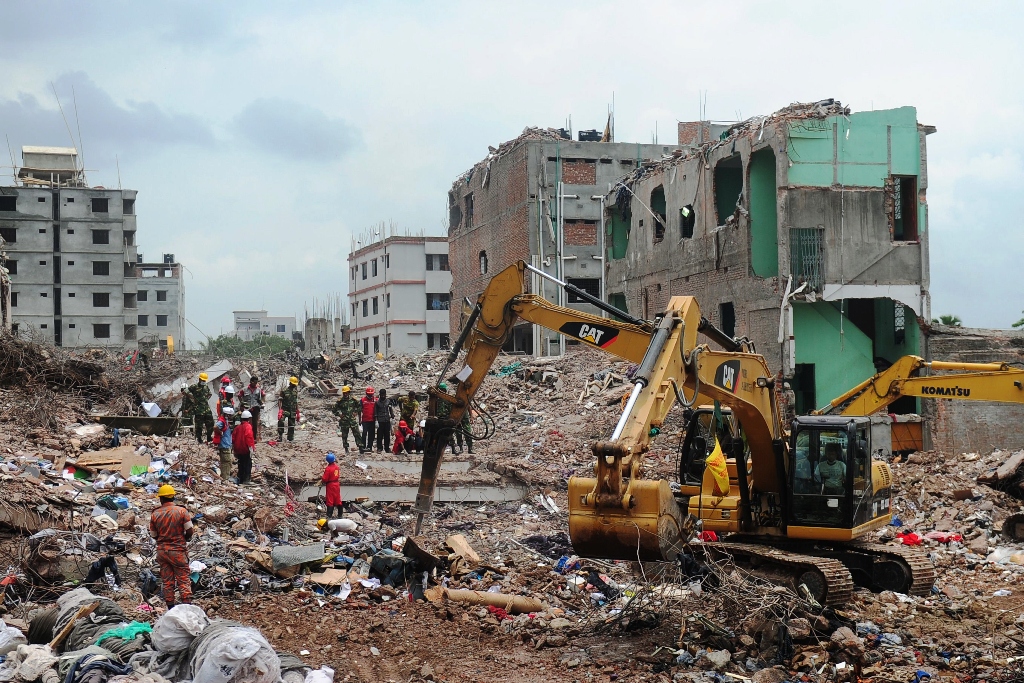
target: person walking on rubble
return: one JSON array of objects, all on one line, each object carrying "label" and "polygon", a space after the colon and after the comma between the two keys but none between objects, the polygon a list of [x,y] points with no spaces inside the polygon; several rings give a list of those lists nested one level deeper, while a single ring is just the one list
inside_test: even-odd
[{"label": "person walking on rubble", "polygon": [[[191,584],[187,543],[192,537],[194,532],[192,518],[185,508],[175,504],[176,491],[170,484],[164,484],[156,491],[161,505],[151,514],[149,530],[157,545],[156,556],[163,585],[163,596],[168,609],[179,603],[186,604],[191,603]],[[175,601],[176,590],[181,600]]]},{"label": "person walking on rubble", "polygon": [[375,431],[375,411],[374,388],[370,386],[366,387],[365,394],[360,400],[360,409],[362,432],[362,440],[360,444],[360,453],[373,450]]},{"label": "person walking on rubble", "polygon": [[249,410],[245,410],[240,414],[241,421],[232,432],[232,450],[238,465],[238,481],[240,485],[249,483],[252,470],[252,458],[255,448],[255,442],[252,425],[250,423],[252,416]]},{"label": "person walking on rubble", "polygon": [[340,516],[342,509],[342,503],[340,481],[340,469],[336,462],[336,455],[332,452],[328,452],[326,456],[326,463],[324,471],[322,475],[322,483],[325,488],[325,502],[327,510],[327,517],[334,520],[336,513]]},{"label": "person walking on rubble", "polygon": [[455,430],[454,436],[456,443],[457,453],[461,454],[463,450],[463,437],[465,440],[468,454],[473,454],[473,440],[470,429],[470,411],[468,408],[463,414],[459,425]]},{"label": "person walking on rubble", "polygon": [[220,465],[221,478],[226,481],[230,479],[233,461],[233,451],[232,438],[233,434],[232,423],[235,413],[234,409],[230,406],[225,406],[215,425],[215,440],[217,440]]},{"label": "person walking on rubble", "polygon": [[241,406],[244,410],[248,410],[252,416],[251,422],[254,440],[258,441],[259,437],[260,417],[261,410],[265,401],[265,391],[258,385],[258,376],[252,376],[249,381],[248,385],[244,387],[240,395],[240,400]]},{"label": "person walking on rubble", "polygon": [[391,448],[391,423],[393,416],[393,409],[387,397],[386,389],[381,389],[374,408],[374,416],[376,423],[376,448],[377,452],[384,453],[389,452]]},{"label": "person walking on rubble", "polygon": [[415,390],[410,390],[406,397],[399,399],[400,419],[405,421],[409,426],[416,423],[415,417],[419,407],[419,403],[416,398]]},{"label": "person walking on rubble", "polygon": [[181,404],[180,415],[182,424],[187,424],[194,421],[194,407],[195,403],[194,398],[187,385],[183,383],[180,388]]},{"label": "person walking on rubble", "polygon": [[207,372],[199,373],[199,381],[190,387],[190,391],[193,397],[194,405],[194,421],[196,438],[198,443],[203,443],[203,433],[205,428],[207,444],[211,442],[213,437],[214,421],[212,411],[209,404],[212,394],[207,384],[208,378]]},{"label": "person walking on rubble", "polygon": [[341,388],[341,396],[332,408],[332,412],[338,417],[338,435],[342,436],[345,452],[349,452],[348,438],[351,431],[357,447],[360,447],[359,423],[360,409],[359,403],[351,395],[351,387],[346,385]]},{"label": "person walking on rubble", "polygon": [[278,417],[278,441],[283,440],[286,418],[288,425],[288,432],[287,437],[289,442],[294,441],[295,424],[300,418],[300,414],[298,408],[298,388],[299,380],[295,375],[289,378],[289,387],[280,393],[280,405]]}]

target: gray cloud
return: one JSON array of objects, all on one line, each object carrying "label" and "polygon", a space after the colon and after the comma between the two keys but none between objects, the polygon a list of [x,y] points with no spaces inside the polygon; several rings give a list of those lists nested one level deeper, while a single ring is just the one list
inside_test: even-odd
[{"label": "gray cloud", "polygon": [[357,146],[361,140],[359,131],[341,119],[328,116],[320,110],[297,102],[278,98],[261,98],[250,103],[235,119],[235,129],[244,138],[258,149],[282,157],[307,161],[330,162],[338,160]]},{"label": "gray cloud", "polygon": [[[168,112],[153,102],[140,102],[129,100],[123,105],[117,102],[82,71],[61,75],[54,83],[69,124],[77,139],[79,122],[85,149],[105,149],[111,157],[114,152],[132,150],[137,152],[156,147],[178,144],[211,145],[215,139],[208,125],[195,116]],[[0,100],[0,129],[10,137],[12,144],[68,145],[69,141],[67,127],[53,98],[41,101],[33,95],[22,93],[15,99]],[[75,102],[77,102],[78,122],[75,118]]]}]

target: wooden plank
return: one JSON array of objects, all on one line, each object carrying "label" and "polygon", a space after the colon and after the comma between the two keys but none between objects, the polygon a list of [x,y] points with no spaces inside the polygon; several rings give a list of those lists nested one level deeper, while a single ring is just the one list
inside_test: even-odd
[{"label": "wooden plank", "polygon": [[481,563],[481,558],[470,545],[465,537],[461,534],[456,534],[449,536],[446,540],[446,544],[455,554],[460,555],[471,565],[476,565]]}]

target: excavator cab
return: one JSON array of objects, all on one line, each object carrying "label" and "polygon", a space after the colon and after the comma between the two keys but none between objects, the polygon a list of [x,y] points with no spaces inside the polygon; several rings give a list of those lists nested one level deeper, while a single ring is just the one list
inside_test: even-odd
[{"label": "excavator cab", "polygon": [[788,537],[826,540],[851,540],[889,521],[889,476],[879,476],[888,472],[887,464],[871,462],[870,421],[867,417],[801,416],[792,423],[787,476],[789,483],[789,500],[787,520]]}]

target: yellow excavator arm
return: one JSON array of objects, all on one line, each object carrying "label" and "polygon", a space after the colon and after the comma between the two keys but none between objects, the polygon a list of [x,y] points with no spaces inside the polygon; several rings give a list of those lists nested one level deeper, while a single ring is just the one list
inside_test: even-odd
[{"label": "yellow excavator arm", "polygon": [[[904,396],[943,399],[1024,403],[1024,369],[1013,367],[1005,363],[967,363],[927,361],[917,356],[910,355],[899,358],[892,366],[859,384],[814,413],[818,415],[846,415],[867,416],[882,410],[898,399]],[[919,376],[920,371],[926,369],[950,374]]]}]

